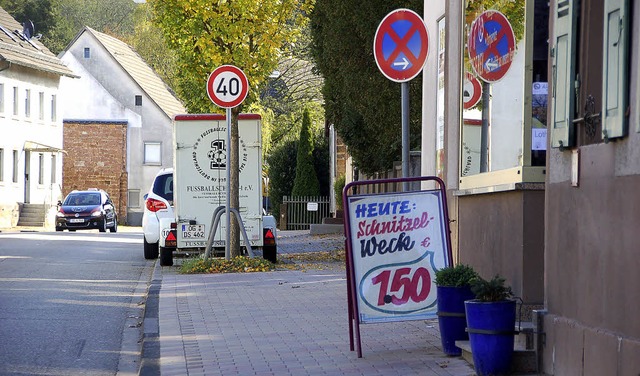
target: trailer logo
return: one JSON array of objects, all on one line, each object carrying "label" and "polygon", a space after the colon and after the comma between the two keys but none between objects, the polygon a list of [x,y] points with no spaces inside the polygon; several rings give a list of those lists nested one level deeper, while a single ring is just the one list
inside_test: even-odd
[{"label": "trailer logo", "polygon": [[225,141],[219,139],[211,142],[211,149],[207,155],[210,161],[210,169],[222,168],[226,168],[226,158]]},{"label": "trailer logo", "polygon": [[[218,127],[208,129],[200,134],[194,145],[192,155],[192,159],[195,167],[199,174],[208,180],[215,181],[223,181],[219,175],[220,171],[226,169],[226,165],[227,147],[225,139],[226,133],[226,127]],[[246,164],[247,157],[246,144],[240,138],[240,161],[239,170],[242,171]],[[214,171],[218,172],[214,176]]]}]

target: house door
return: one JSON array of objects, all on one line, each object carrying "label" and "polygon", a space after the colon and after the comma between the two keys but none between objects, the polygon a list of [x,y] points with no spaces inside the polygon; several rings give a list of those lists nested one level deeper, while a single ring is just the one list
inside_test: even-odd
[{"label": "house door", "polygon": [[25,155],[24,178],[24,203],[30,203],[30,166],[31,152],[26,150],[25,151]]}]

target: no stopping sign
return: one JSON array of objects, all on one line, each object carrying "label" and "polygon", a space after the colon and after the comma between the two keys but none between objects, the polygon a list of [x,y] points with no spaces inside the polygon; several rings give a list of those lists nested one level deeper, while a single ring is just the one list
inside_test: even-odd
[{"label": "no stopping sign", "polygon": [[222,108],[232,108],[237,106],[243,102],[248,93],[248,81],[246,76],[243,71],[236,67],[231,65],[224,65],[215,69],[209,76],[207,82],[207,93],[212,102]]}]

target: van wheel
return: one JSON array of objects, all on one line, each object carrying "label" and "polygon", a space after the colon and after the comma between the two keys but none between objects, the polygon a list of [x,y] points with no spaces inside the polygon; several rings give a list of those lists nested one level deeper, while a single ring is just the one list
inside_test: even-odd
[{"label": "van wheel", "polygon": [[158,257],[158,243],[148,243],[144,237],[143,236],[144,248],[144,255],[145,259],[157,259]]},{"label": "van wheel", "polygon": [[163,266],[173,266],[173,257],[172,252],[173,254],[173,248],[159,247],[160,253],[160,265]]}]

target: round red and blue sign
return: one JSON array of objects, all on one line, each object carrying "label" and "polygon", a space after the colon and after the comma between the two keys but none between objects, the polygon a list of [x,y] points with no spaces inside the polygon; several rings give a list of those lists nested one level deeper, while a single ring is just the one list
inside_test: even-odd
[{"label": "round red and blue sign", "polygon": [[507,18],[500,12],[493,10],[487,10],[475,19],[471,26],[468,38],[467,48],[472,68],[481,79],[487,82],[496,82],[503,78],[509,69],[511,65],[515,52],[515,38],[513,30]]},{"label": "round red and blue sign", "polygon": [[428,53],[428,34],[423,19],[416,13],[408,9],[397,9],[386,16],[379,25],[374,38],[374,55],[378,69],[389,79],[396,82],[406,82],[417,76],[423,69]]}]

